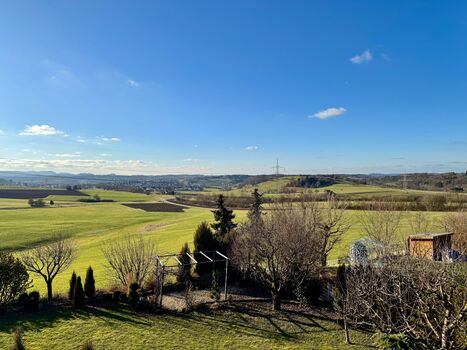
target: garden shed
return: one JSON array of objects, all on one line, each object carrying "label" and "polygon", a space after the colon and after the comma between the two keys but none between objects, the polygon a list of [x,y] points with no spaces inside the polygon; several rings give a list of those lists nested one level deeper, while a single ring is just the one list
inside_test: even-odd
[{"label": "garden shed", "polygon": [[449,261],[452,248],[452,232],[446,232],[444,233],[430,233],[424,234],[424,233],[412,235],[407,238],[407,251],[410,256],[428,258],[437,261]]}]

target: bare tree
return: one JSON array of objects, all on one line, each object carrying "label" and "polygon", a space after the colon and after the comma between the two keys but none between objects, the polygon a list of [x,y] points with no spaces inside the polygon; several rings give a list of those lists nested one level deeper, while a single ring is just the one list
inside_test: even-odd
[{"label": "bare tree", "polygon": [[28,271],[42,276],[47,286],[47,291],[48,301],[51,302],[53,294],[52,289],[52,284],[55,277],[69,267],[76,257],[74,243],[70,240],[65,239],[64,237],[60,236],[56,237],[54,242],[36,248],[27,253],[22,257],[22,261]]},{"label": "bare tree", "polygon": [[391,260],[383,265],[367,264],[346,269],[345,287],[349,297],[345,299],[346,316],[351,317],[354,323],[372,326],[384,333],[389,334],[404,333],[417,343],[417,348],[424,349],[464,349],[467,345],[467,338],[465,333],[467,310],[467,266],[463,264],[440,263],[428,260],[408,257],[399,257]]},{"label": "bare tree", "polygon": [[425,212],[417,211],[411,213],[408,219],[408,223],[410,228],[411,234],[428,233],[431,228],[432,228],[433,224],[432,220],[431,220],[429,215]]},{"label": "bare tree", "polygon": [[122,240],[113,242],[109,242],[103,245],[102,250],[108,264],[108,268],[114,276],[124,287],[128,287],[131,283],[136,282],[141,286],[150,272],[152,267],[154,266],[155,246],[153,242],[145,242],[142,235],[134,236],[129,236]]},{"label": "bare tree", "polygon": [[464,256],[467,256],[467,212],[466,210],[454,213],[450,213],[445,216],[442,222],[443,227],[446,231],[454,233],[453,238],[453,245],[454,249]]},{"label": "bare tree", "polygon": [[271,293],[273,310],[278,310],[281,306],[281,294],[286,285],[292,284],[299,287],[303,282],[320,264],[320,252],[318,248],[316,230],[312,213],[313,209],[304,203],[300,206],[284,203],[276,203],[264,217],[253,224],[245,223],[240,226],[235,233],[231,250],[231,254],[234,262],[241,271],[248,273],[267,287]]},{"label": "bare tree", "polygon": [[395,210],[396,208],[396,204],[392,202],[375,202],[370,205],[370,209],[363,212],[359,217],[363,230],[370,238],[378,242],[381,246],[375,251],[381,255],[386,255],[395,250],[400,248],[402,241],[398,235],[398,230],[400,227],[404,212]]}]

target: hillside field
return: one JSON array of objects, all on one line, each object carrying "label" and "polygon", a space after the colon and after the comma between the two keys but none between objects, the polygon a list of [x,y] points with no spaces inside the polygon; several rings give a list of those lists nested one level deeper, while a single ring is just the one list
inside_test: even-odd
[{"label": "hillside field", "polygon": [[[192,245],[193,234],[198,224],[203,221],[213,221],[210,209],[195,207],[184,208],[183,212],[149,212],[124,206],[120,201],[126,203],[157,202],[161,197],[123,192],[94,190],[85,192],[91,195],[98,193],[102,199],[112,199],[116,201],[111,203],[76,203],[77,198],[55,196],[55,207],[37,208],[32,209],[20,201],[4,199],[0,200],[0,226],[0,249],[20,253],[34,246],[45,243],[58,234],[73,238],[77,246],[77,258],[70,269],[57,277],[54,283],[54,293],[63,293],[67,292],[69,276],[72,270],[83,276],[87,267],[91,264],[94,269],[98,288],[105,288],[111,285],[112,281],[106,269],[101,247],[106,241],[119,239],[129,234],[142,233],[145,239],[155,241],[157,252],[161,254],[178,252],[183,243],[187,242]],[[329,259],[330,264],[336,264],[338,258],[347,255],[349,244],[363,235],[361,227],[358,221],[359,211],[348,211],[346,215],[352,227],[330,254]],[[34,276],[34,289],[44,292],[46,283]],[[432,212],[423,212],[434,222],[444,214]],[[237,223],[245,218],[247,211],[235,210]],[[406,215],[400,234],[404,236],[409,234]],[[13,205],[23,205],[22,209],[5,208]]]}]

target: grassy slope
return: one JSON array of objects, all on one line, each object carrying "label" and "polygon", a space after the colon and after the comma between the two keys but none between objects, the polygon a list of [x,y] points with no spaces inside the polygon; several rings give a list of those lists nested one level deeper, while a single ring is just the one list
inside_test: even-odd
[{"label": "grassy slope", "polygon": [[[96,349],[116,350],[121,349],[159,349],[252,349],[365,349],[370,347],[362,345],[345,346],[342,330],[334,323],[314,317],[297,315],[283,312],[278,314],[262,313],[218,312],[210,314],[195,313],[188,315],[136,315],[127,310],[116,307],[112,309],[89,309],[85,311],[58,310],[27,315],[19,314],[9,318],[0,316],[0,348],[7,349],[12,345],[11,333],[18,324],[26,330],[24,338],[28,350],[56,349],[65,350],[77,349],[86,339],[91,339]],[[351,338],[357,344],[371,344],[369,335],[352,331]]]}]

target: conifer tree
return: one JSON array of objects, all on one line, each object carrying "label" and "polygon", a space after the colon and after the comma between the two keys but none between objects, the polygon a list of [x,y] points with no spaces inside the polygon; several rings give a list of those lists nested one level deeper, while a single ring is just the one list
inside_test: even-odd
[{"label": "conifer tree", "polygon": [[[194,255],[196,260],[202,262],[207,260],[203,255],[198,252],[202,251],[205,252],[209,252],[215,250],[216,246],[214,237],[211,229],[208,223],[205,221],[199,224],[195,232],[194,237]],[[195,268],[196,273],[200,275],[206,273],[210,273],[212,269],[212,264],[205,263],[203,264],[197,264]]]},{"label": "conifer tree", "polygon": [[78,276],[76,282],[76,284],[73,297],[73,306],[77,308],[84,308],[85,306],[85,296],[80,276]]},{"label": "conifer tree", "polygon": [[89,266],[87,270],[84,287],[85,295],[91,300],[94,296],[96,291],[95,284],[95,280],[93,274],[93,270],[91,266]]},{"label": "conifer tree", "polygon": [[74,289],[75,291],[77,277],[75,271],[73,271],[69,284],[69,290],[68,294],[69,300],[73,301]]},{"label": "conifer tree", "polygon": [[228,235],[232,229],[234,229],[237,225],[233,221],[235,214],[233,214],[233,210],[226,209],[224,202],[224,198],[222,194],[220,194],[216,204],[218,209],[212,211],[216,222],[210,225],[215,231],[215,237],[218,243],[220,250],[225,250],[228,243]]}]

